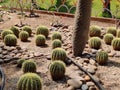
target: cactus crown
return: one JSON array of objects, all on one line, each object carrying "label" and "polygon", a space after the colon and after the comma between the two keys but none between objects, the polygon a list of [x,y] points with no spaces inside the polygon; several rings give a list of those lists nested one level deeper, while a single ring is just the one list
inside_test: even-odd
[{"label": "cactus crown", "polygon": [[104,35],[104,40],[106,44],[111,45],[111,43],[114,37],[112,34],[109,33]]},{"label": "cactus crown", "polygon": [[5,36],[9,34],[13,34],[13,32],[11,30],[7,29],[6,29],[2,31],[1,34],[3,40]]},{"label": "cactus crown", "polygon": [[101,45],[101,39],[97,37],[93,37],[89,39],[89,46],[92,48],[96,49],[100,49]]},{"label": "cactus crown", "polygon": [[117,37],[120,38],[120,30],[117,30]]},{"label": "cactus crown", "polygon": [[116,36],[117,30],[116,31],[115,27],[110,27],[107,29],[107,33],[110,33],[114,35],[115,36]]},{"label": "cactus crown", "polygon": [[17,36],[15,37],[19,37],[19,28],[15,26],[13,26],[9,29],[12,31],[13,31],[13,33]]},{"label": "cactus crown", "polygon": [[36,34],[39,35],[37,34],[42,34],[47,38],[49,34],[49,31],[47,27],[45,26],[39,26],[37,29]]},{"label": "cactus crown", "polygon": [[53,40],[52,45],[53,50],[54,49],[62,46],[62,42],[58,39],[54,39],[56,40]]},{"label": "cactus crown", "polygon": [[22,69],[24,73],[31,72],[36,72],[36,63],[31,60],[28,60],[24,62],[22,66]]},{"label": "cactus crown", "polygon": [[31,36],[32,32],[32,30],[30,26],[25,26],[21,29],[24,31],[28,32],[29,36]]},{"label": "cactus crown", "polygon": [[101,30],[99,26],[91,26],[90,28],[90,32],[89,33],[90,37],[95,37],[93,36],[100,37],[101,33]]},{"label": "cactus crown", "polygon": [[114,38],[112,41],[112,45],[114,50],[120,50],[120,38]]},{"label": "cactus crown", "polygon": [[58,60],[65,61],[67,57],[65,50],[61,48],[55,48],[54,50],[53,48],[52,55],[52,60]]},{"label": "cactus crown", "polygon": [[8,46],[16,46],[17,42],[17,37],[13,34],[9,34],[5,36],[4,41],[5,45]]},{"label": "cactus crown", "polygon": [[20,67],[21,69],[23,62],[25,62],[25,59],[19,59],[17,62],[17,67]]},{"label": "cactus crown", "polygon": [[52,35],[52,40],[53,40],[57,39],[62,40],[62,37],[60,32],[54,32]]},{"label": "cactus crown", "polygon": [[106,63],[108,60],[108,55],[105,51],[101,51],[97,53],[96,57],[96,61],[100,64],[101,64],[101,65]]},{"label": "cactus crown", "polygon": [[45,45],[46,39],[46,37],[44,35],[40,34],[36,36],[36,44],[37,46],[41,46]]},{"label": "cactus crown", "polygon": [[53,80],[57,80],[63,78],[66,70],[66,66],[64,62],[63,61],[55,60],[57,61],[53,61],[50,66],[49,71],[50,69],[50,73],[51,75]]},{"label": "cactus crown", "polygon": [[28,40],[29,35],[28,32],[24,31],[21,31],[19,34],[19,39],[20,37],[21,41],[25,41],[24,42]]},{"label": "cactus crown", "polygon": [[23,75],[22,75],[19,80],[17,84],[17,89],[20,90],[42,90],[42,83],[41,79],[37,74],[33,73],[27,73]]}]

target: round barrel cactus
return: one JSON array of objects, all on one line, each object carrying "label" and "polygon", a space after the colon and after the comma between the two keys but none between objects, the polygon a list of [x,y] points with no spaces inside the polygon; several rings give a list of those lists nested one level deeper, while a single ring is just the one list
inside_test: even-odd
[{"label": "round barrel cactus", "polygon": [[113,34],[113,36],[116,36],[117,31],[115,27],[111,27],[107,28],[107,33]]},{"label": "round barrel cactus", "polygon": [[92,48],[96,49],[100,49],[101,45],[101,39],[98,37],[93,37],[89,39],[89,46]]},{"label": "round barrel cactus", "polygon": [[39,35],[37,34],[42,34],[47,38],[49,34],[49,31],[47,27],[45,26],[39,26],[37,29],[36,34]]},{"label": "round barrel cactus", "polygon": [[101,51],[97,53],[96,57],[96,61],[101,65],[105,64],[108,60],[108,56],[107,52],[103,51]]},{"label": "round barrel cactus", "polygon": [[6,29],[2,31],[1,34],[3,40],[5,36],[9,34],[13,34],[13,31],[9,30],[10,29]]},{"label": "round barrel cactus", "polygon": [[18,81],[17,86],[17,90],[42,90],[42,82],[40,76],[36,75],[38,74],[32,73],[27,73],[23,75],[22,75]]},{"label": "round barrel cactus", "polygon": [[90,37],[100,37],[101,35],[101,30],[99,26],[91,26],[90,29],[89,33]]},{"label": "round barrel cactus", "polygon": [[58,39],[54,39],[56,40],[53,40],[52,45],[53,50],[54,49],[62,46],[62,42]]},{"label": "round barrel cactus", "polygon": [[120,38],[120,30],[117,30],[117,37]]},{"label": "round barrel cactus", "polygon": [[52,60],[57,60],[66,61],[67,55],[66,56],[66,51],[64,49],[60,48],[55,48],[54,50],[53,48],[52,55]]},{"label": "round barrel cactus", "polygon": [[27,33],[29,32],[23,31],[22,30],[19,34],[19,36],[20,40],[24,42],[28,41],[29,34]]},{"label": "round barrel cactus", "polygon": [[114,38],[112,41],[112,46],[114,50],[116,50],[120,51],[120,38]]},{"label": "round barrel cactus", "polygon": [[27,60],[23,59],[19,59],[17,62],[17,67],[21,68],[23,63],[24,62]]},{"label": "round barrel cactus", "polygon": [[29,36],[31,36],[32,32],[32,30],[30,26],[25,26],[21,29],[24,31],[28,32]]},{"label": "round barrel cactus", "polygon": [[65,63],[63,61],[55,60],[57,61],[53,61],[50,66],[49,69],[51,76],[53,80],[58,80],[62,79],[65,75],[66,67]]},{"label": "round barrel cactus", "polygon": [[37,46],[41,46],[45,45],[46,39],[46,37],[45,36],[41,34],[42,35],[37,35],[36,38],[35,42],[36,40],[36,44]]},{"label": "round barrel cactus", "polygon": [[109,34],[105,34],[104,36],[104,40],[106,44],[111,45],[111,43],[114,37],[113,35],[108,33]]},{"label": "round barrel cactus", "polygon": [[60,32],[54,32],[52,35],[52,40],[53,40],[57,39],[62,40],[62,37]]},{"label": "round barrel cactus", "polygon": [[15,26],[13,26],[9,29],[12,31],[13,31],[13,33],[17,36],[15,37],[19,37],[19,28]]},{"label": "round barrel cactus", "polygon": [[16,46],[17,44],[17,37],[13,34],[9,34],[5,36],[4,41],[5,45],[8,46]]},{"label": "round barrel cactus", "polygon": [[36,71],[36,63],[31,60],[28,60],[24,62],[22,66],[22,67],[24,73],[31,72],[35,73]]}]

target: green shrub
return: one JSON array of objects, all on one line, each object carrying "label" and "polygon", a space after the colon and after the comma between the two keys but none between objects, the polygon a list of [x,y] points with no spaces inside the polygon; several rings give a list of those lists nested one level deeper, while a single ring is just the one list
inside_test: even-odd
[{"label": "green shrub", "polygon": [[114,37],[113,35],[108,33],[109,34],[105,34],[104,36],[104,40],[106,44],[111,45],[111,43]]},{"label": "green shrub", "polygon": [[55,48],[54,50],[53,48],[52,55],[52,60],[57,60],[66,61],[67,56],[65,50],[61,48]]},{"label": "green shrub", "polygon": [[29,32],[23,31],[22,30],[19,34],[19,36],[20,40],[24,42],[28,41],[29,34],[27,33]]},{"label": "green shrub", "polygon": [[53,50],[54,49],[62,46],[62,42],[58,39],[54,39],[56,40],[53,40],[52,45]]},{"label": "green shrub", "polygon": [[36,34],[39,35],[37,34],[42,34],[47,38],[49,34],[49,31],[47,27],[45,26],[39,26],[37,29]]},{"label": "green shrub", "polygon": [[101,65],[105,64],[108,60],[108,55],[105,51],[101,51],[97,53],[96,57],[96,61]]},{"label": "green shrub", "polygon": [[50,66],[49,69],[51,76],[53,80],[59,80],[63,78],[65,76],[66,66],[63,61],[60,61],[56,60],[58,61],[53,61]]},{"label": "green shrub", "polygon": [[97,37],[94,37],[90,38],[89,42],[89,46],[92,48],[96,49],[100,49],[101,45],[101,39]]},{"label": "green shrub", "polygon": [[28,60],[24,62],[22,66],[23,71],[24,73],[31,72],[35,73],[36,71],[36,66],[35,62],[32,61],[32,60]]},{"label": "green shrub", "polygon": [[19,37],[19,28],[15,26],[13,26],[9,29],[13,31],[13,33],[17,36],[15,37]]},{"label": "green shrub", "polygon": [[9,34],[13,34],[13,32],[11,30],[7,29],[6,29],[2,31],[1,34],[3,40],[5,36]]},{"label": "green shrub", "polygon": [[41,79],[37,74],[33,73],[27,73],[23,75],[22,75],[19,80],[17,84],[17,90],[42,90],[42,83]]},{"label": "green shrub", "polygon": [[116,36],[117,30],[116,31],[115,27],[110,27],[107,29],[107,33],[114,34],[112,35]]},{"label": "green shrub", "polygon": [[21,29],[24,31],[28,32],[29,36],[31,36],[32,32],[32,30],[30,26],[25,26]]},{"label": "green shrub", "polygon": [[24,62],[27,60],[23,59],[19,59],[17,62],[17,67],[21,68],[23,63]]},{"label": "green shrub", "polygon": [[89,33],[90,37],[100,37],[101,35],[101,30],[99,26],[91,26],[90,28],[90,32]]},{"label": "green shrub", "polygon": [[120,38],[120,30],[117,30],[117,37]]},{"label": "green shrub", "polygon": [[112,46],[114,50],[120,50],[120,38],[114,38],[112,41]]},{"label": "green shrub", "polygon": [[53,40],[57,39],[62,40],[62,37],[60,32],[54,32],[52,35],[52,40]]},{"label": "green shrub", "polygon": [[37,46],[41,46],[45,45],[46,39],[44,35],[40,35],[40,34],[36,36],[36,44]]},{"label": "green shrub", "polygon": [[8,46],[16,46],[17,42],[17,37],[13,34],[9,34],[5,36],[4,41],[5,45]]}]

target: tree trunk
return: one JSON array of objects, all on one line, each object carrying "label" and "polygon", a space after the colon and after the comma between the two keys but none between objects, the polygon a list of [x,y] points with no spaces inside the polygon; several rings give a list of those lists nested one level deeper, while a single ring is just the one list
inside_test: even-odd
[{"label": "tree trunk", "polygon": [[78,56],[82,55],[83,50],[84,50],[86,43],[88,39],[89,28],[90,24],[91,9],[92,0],[78,0],[76,13],[75,16],[75,22],[73,34],[73,52],[74,56]]}]

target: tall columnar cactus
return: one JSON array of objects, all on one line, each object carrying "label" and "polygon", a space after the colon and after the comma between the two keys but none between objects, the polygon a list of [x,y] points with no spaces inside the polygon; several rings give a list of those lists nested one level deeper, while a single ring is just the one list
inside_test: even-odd
[{"label": "tall columnar cactus", "polygon": [[96,61],[101,65],[105,64],[108,60],[108,56],[107,52],[103,51],[101,51],[97,53],[96,57]]},{"label": "tall columnar cactus", "polygon": [[45,45],[46,39],[46,37],[45,36],[41,34],[40,36],[40,34],[36,36],[36,40],[35,41],[37,46],[41,46]]},{"label": "tall columnar cactus", "polygon": [[32,30],[30,26],[25,26],[21,29],[24,31],[28,32],[29,36],[31,36],[32,32]]},{"label": "tall columnar cactus", "polygon": [[23,31],[22,30],[19,34],[19,36],[20,40],[24,42],[28,41],[29,34],[27,33],[29,32]]},{"label": "tall columnar cactus", "polygon": [[65,63],[62,61],[53,61],[50,66],[49,69],[51,76],[53,80],[58,80],[62,79],[65,75],[66,67]]},{"label": "tall columnar cactus", "polygon": [[19,37],[19,28],[15,26],[13,26],[9,29],[13,31],[13,33],[17,36],[15,37]]},{"label": "tall columnar cactus", "polygon": [[94,37],[90,38],[89,42],[89,46],[92,48],[96,49],[100,49],[101,45],[101,39],[97,37]]},{"label": "tall columnar cactus", "polygon": [[37,34],[42,34],[47,38],[49,34],[49,31],[47,27],[45,26],[39,26],[37,29],[36,34],[39,35]]},{"label": "tall columnar cactus", "polygon": [[104,40],[106,44],[111,45],[111,43],[114,37],[113,35],[108,33],[109,34],[105,34],[104,36]]},{"label": "tall columnar cactus", "polygon": [[4,41],[5,45],[8,46],[16,46],[17,44],[17,37],[13,34],[9,34],[5,36]]},{"label": "tall columnar cactus", "polygon": [[36,71],[36,63],[31,60],[28,60],[24,62],[22,66],[22,67],[24,73],[31,72],[35,73]]},{"label": "tall columnar cactus", "polygon": [[52,40],[53,40],[57,39],[62,40],[62,37],[60,32],[54,32],[52,35]]},{"label": "tall columnar cactus", "polygon": [[54,39],[56,40],[53,40],[52,45],[53,50],[54,49],[62,46],[62,42],[58,39]]},{"label": "tall columnar cactus", "polygon": [[119,50],[120,52],[120,38],[114,38],[112,41],[112,46],[114,50]]},{"label": "tall columnar cactus", "polygon": [[1,34],[3,40],[5,36],[9,34],[13,34],[13,31],[9,30],[10,29],[6,29],[2,31]]},{"label": "tall columnar cactus", "polygon": [[73,33],[73,52],[74,56],[78,56],[82,55],[82,53],[85,47],[86,43],[88,39],[89,28],[90,24],[90,20],[91,10],[92,0],[78,0],[76,13],[75,16],[75,23],[74,28],[75,26]]},{"label": "tall columnar cactus", "polygon": [[120,38],[120,30],[117,30],[117,37]]},{"label": "tall columnar cactus", "polygon": [[38,74],[32,73],[27,73],[23,75],[22,75],[19,80],[17,84],[17,90],[42,90],[42,82],[40,76],[36,75]]},{"label": "tall columnar cactus", "polygon": [[67,55],[64,49],[60,48],[55,48],[54,50],[53,48],[52,55],[52,60],[57,60],[66,61]]},{"label": "tall columnar cactus", "polygon": [[89,33],[90,37],[100,37],[101,35],[101,30],[99,26],[91,26],[90,29]]},{"label": "tall columnar cactus", "polygon": [[111,27],[107,28],[107,33],[114,34],[112,35],[116,36],[117,31],[115,27]]}]

